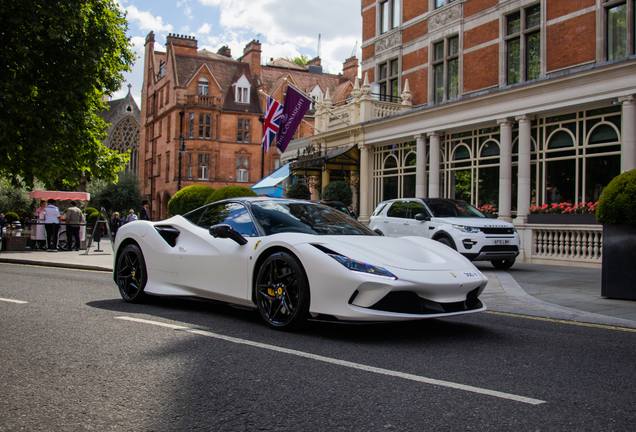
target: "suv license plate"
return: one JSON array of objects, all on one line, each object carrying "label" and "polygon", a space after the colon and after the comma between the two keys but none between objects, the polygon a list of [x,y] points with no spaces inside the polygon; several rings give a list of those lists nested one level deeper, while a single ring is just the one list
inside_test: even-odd
[{"label": "suv license plate", "polygon": [[510,244],[510,240],[496,240],[498,239],[494,240],[494,244],[497,245],[506,245]]}]

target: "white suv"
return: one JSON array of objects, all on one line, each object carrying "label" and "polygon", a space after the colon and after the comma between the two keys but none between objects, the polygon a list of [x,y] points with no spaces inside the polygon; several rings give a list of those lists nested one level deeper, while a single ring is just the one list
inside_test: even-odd
[{"label": "white suv", "polygon": [[369,228],[382,235],[395,237],[406,236],[422,236],[436,240],[456,250],[472,261],[490,261],[496,269],[508,269],[513,265],[519,252],[520,241],[519,236],[511,223],[494,219],[487,218],[475,208],[464,201],[451,199],[433,198],[404,198],[380,202],[370,219]]}]

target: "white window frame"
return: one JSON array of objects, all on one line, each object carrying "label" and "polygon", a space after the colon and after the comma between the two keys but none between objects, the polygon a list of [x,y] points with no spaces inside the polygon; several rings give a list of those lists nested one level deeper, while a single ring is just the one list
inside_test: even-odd
[{"label": "white window frame", "polygon": [[250,104],[251,84],[243,74],[240,79],[235,83],[235,102],[241,104]]},{"label": "white window frame", "polygon": [[198,93],[196,94],[206,96],[209,94],[209,83],[208,79],[204,77],[200,77],[198,81]]},{"label": "white window frame", "polygon": [[399,27],[401,19],[400,0],[386,0],[380,2],[378,11],[379,21],[379,34],[383,34]]},{"label": "white window frame", "polygon": [[634,54],[636,47],[636,28],[635,15],[636,3],[632,0],[604,0],[603,5],[603,16],[601,28],[603,44],[603,61],[609,61],[616,60],[624,57],[618,57],[614,59],[609,59],[609,37],[608,33],[609,29],[609,25],[608,21],[609,15],[609,10],[622,5],[626,5],[626,47],[625,57],[629,56]]}]

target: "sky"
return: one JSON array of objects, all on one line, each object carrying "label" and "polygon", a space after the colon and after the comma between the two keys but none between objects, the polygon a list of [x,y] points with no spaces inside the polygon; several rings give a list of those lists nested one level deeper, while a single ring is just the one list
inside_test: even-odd
[{"label": "sky", "polygon": [[165,52],[165,41],[169,33],[196,37],[199,48],[215,52],[224,45],[230,47],[233,59],[240,57],[246,44],[254,38],[262,43],[261,63],[266,63],[271,58],[292,58],[304,55],[311,59],[317,56],[320,34],[320,55],[324,72],[337,74],[342,71],[343,62],[354,54],[361,59],[360,45],[362,33],[361,4],[360,0],[115,0],[121,10],[127,12],[128,34],[138,57],[131,73],[125,73],[125,82],[120,90],[113,95],[113,100],[125,97],[128,91],[128,84],[132,84],[131,91],[138,105],[141,106],[141,91],[143,79],[143,59],[145,38],[152,30],[155,35],[155,50]]}]

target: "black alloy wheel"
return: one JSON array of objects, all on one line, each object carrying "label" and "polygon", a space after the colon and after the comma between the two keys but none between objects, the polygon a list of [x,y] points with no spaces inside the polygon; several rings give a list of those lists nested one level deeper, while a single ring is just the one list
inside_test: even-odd
[{"label": "black alloy wheel", "polygon": [[515,262],[515,259],[503,259],[501,260],[491,260],[491,264],[497,269],[502,270],[506,270],[512,267]]},{"label": "black alloy wheel", "polygon": [[137,245],[131,244],[125,246],[118,258],[116,269],[116,279],[120,294],[124,301],[132,303],[138,303],[144,301],[148,296],[143,292],[147,279],[146,267],[142,252]]},{"label": "black alloy wheel", "polygon": [[257,277],[255,289],[256,302],[261,315],[271,328],[282,330],[289,330],[296,329],[306,321],[309,314],[310,294],[308,280],[302,267],[294,256],[285,252],[278,252],[268,257],[260,268]]}]

